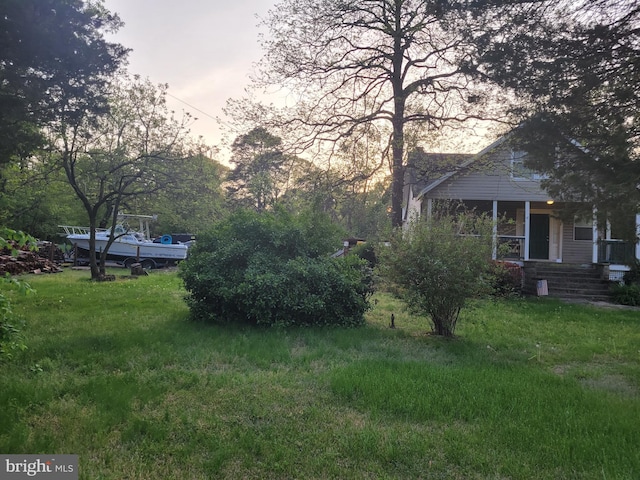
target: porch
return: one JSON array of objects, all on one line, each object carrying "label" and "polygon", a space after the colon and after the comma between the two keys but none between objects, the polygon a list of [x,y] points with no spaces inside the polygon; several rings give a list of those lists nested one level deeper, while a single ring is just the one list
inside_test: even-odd
[{"label": "porch", "polygon": [[[634,259],[640,258],[640,242],[636,244],[615,238],[616,230],[607,222],[603,225],[598,224],[595,213],[587,218],[569,217],[563,211],[567,206],[560,202],[480,200],[464,200],[455,205],[456,209],[471,210],[491,216],[494,224],[494,238],[493,259],[515,262],[521,265],[530,261],[577,265],[608,265],[609,279],[613,281],[620,281]],[[439,200],[427,199],[425,212],[428,217]],[[635,215],[635,229],[640,237],[640,215]]]}]

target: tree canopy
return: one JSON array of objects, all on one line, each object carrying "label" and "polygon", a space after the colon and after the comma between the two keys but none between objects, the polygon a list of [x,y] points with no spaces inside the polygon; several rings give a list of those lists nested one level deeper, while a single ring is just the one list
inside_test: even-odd
[{"label": "tree canopy", "polygon": [[613,217],[622,212],[637,211],[640,206],[640,8],[637,2],[619,0],[593,0],[576,2],[563,1],[548,7],[544,17],[532,18],[523,17],[518,28],[522,31],[508,40],[487,42],[482,70],[500,84],[513,90],[521,100],[519,117],[527,119],[520,131],[525,149],[536,154],[529,157],[536,160],[531,166],[550,175],[545,184],[555,198],[582,201]]},{"label": "tree canopy", "polygon": [[[332,149],[341,139],[366,135],[379,138],[385,145],[381,150],[383,156],[389,154],[392,177],[392,221],[395,226],[401,225],[403,180],[407,149],[407,129],[413,125],[421,127],[424,135],[445,125],[490,115],[485,100],[491,93],[474,82],[478,40],[503,28],[497,18],[500,11],[506,15],[508,2],[482,2],[422,0],[373,0],[350,2],[323,0],[282,0],[263,21],[268,30],[264,43],[265,55],[256,76],[256,87],[278,87],[288,93],[287,100],[293,98],[294,107],[281,110],[271,118],[271,124],[281,126],[301,149],[325,142],[325,151]],[[264,117],[265,109],[252,110],[245,105],[235,104],[245,114]]]},{"label": "tree canopy", "polygon": [[[366,0],[349,2],[325,0],[283,0],[265,17],[264,57],[255,75],[254,87],[266,90],[277,88],[286,95],[285,106],[272,109],[251,100],[232,102],[227,112],[245,121],[258,119],[286,142],[316,155],[336,156],[345,140],[355,144],[366,138],[379,138],[381,158],[388,158],[392,179],[391,221],[396,227],[401,223],[403,179],[408,153],[442,128],[475,119],[502,120],[509,128],[521,121],[544,117],[552,122],[563,138],[577,141],[591,154],[592,162],[565,165],[564,171],[549,169],[560,190],[580,183],[581,197],[601,203],[604,191],[623,180],[626,192],[637,204],[638,100],[638,5],[624,0],[562,1],[539,0],[519,1]],[[556,145],[538,136],[531,145]],[[620,203],[612,196],[609,204]]]},{"label": "tree canopy", "polygon": [[254,208],[258,211],[263,211],[269,206],[273,206],[277,200],[283,186],[283,178],[286,174],[285,163],[287,159],[281,149],[281,139],[271,134],[264,127],[257,127],[235,139],[232,146],[232,162],[236,165],[228,177],[227,192],[234,203],[238,206]]},{"label": "tree canopy", "polygon": [[13,155],[24,157],[43,144],[40,127],[56,119],[75,116],[104,108],[106,104],[105,89],[110,75],[118,69],[126,57],[127,49],[104,38],[104,33],[116,30],[120,25],[120,19],[106,10],[100,1],[66,0],[4,0],[0,6],[0,163],[7,163]]}]

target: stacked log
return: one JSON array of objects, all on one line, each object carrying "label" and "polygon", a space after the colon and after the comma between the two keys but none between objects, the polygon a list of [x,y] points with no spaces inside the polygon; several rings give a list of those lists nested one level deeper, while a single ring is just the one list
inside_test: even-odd
[{"label": "stacked log", "polygon": [[58,263],[63,263],[65,260],[65,255],[63,251],[56,244],[52,242],[42,241],[38,241],[37,245],[38,249],[38,254],[42,257]]},{"label": "stacked log", "polygon": [[38,274],[45,273],[57,273],[63,270],[54,262],[46,258],[41,257],[37,252],[24,249],[14,245],[11,249],[7,248],[0,249],[0,276],[5,276],[7,273],[11,275],[16,275],[28,273],[34,273]]}]

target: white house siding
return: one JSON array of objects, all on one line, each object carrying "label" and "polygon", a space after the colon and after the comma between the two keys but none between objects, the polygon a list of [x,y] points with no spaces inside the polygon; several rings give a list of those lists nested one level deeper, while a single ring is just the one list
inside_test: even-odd
[{"label": "white house siding", "polygon": [[549,195],[541,189],[538,181],[520,180],[511,178],[510,150],[502,150],[491,154],[491,161],[479,161],[473,164],[471,169],[456,174],[428,192],[426,196],[432,198],[512,201],[544,201],[549,200]]},{"label": "white house siding", "polygon": [[572,221],[565,221],[563,231],[563,263],[584,264],[590,264],[592,260],[593,245],[591,241],[579,240],[574,240],[574,225]]},{"label": "white house siding", "polygon": [[409,187],[409,193],[405,208],[404,217],[404,224],[405,228],[412,222],[420,218],[421,214],[422,204],[421,200],[415,196],[414,197],[413,187]]}]

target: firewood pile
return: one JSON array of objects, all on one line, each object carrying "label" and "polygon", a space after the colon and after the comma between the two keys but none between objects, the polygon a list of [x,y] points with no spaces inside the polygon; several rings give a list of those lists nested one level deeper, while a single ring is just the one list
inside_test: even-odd
[{"label": "firewood pile", "polygon": [[53,261],[57,263],[63,263],[65,260],[65,255],[63,251],[54,242],[39,241],[37,244],[39,256],[46,258]]},{"label": "firewood pile", "polygon": [[39,251],[31,251],[14,244],[13,251],[7,247],[0,250],[0,275],[5,276],[6,274],[15,275],[27,273],[57,273],[62,271],[61,267],[54,261],[49,259],[50,251],[46,249],[46,257],[41,256]]}]

